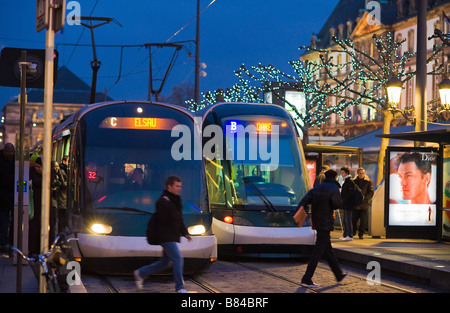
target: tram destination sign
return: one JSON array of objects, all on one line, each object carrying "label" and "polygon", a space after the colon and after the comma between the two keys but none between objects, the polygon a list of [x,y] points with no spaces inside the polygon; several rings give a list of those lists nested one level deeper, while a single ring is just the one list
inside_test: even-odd
[{"label": "tram destination sign", "polygon": [[144,117],[107,117],[100,123],[99,128],[120,129],[139,129],[146,130],[144,129],[161,130],[172,130],[174,126],[178,125],[178,122],[176,120],[168,118]]}]

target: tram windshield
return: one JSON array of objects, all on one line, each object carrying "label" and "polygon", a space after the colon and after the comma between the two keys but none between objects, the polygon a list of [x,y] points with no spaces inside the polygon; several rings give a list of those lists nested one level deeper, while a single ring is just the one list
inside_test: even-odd
[{"label": "tram windshield", "polygon": [[[183,113],[165,107],[137,104],[133,112],[141,112],[140,114],[126,113],[122,103],[97,109],[85,115],[80,122],[80,126],[82,139],[85,143],[84,156],[84,179],[85,183],[84,200],[86,209],[120,212],[154,212],[156,202],[164,188],[165,179],[171,175],[178,175],[183,180],[183,188],[181,194],[183,201],[183,213],[191,214],[208,212],[203,185],[202,166],[202,160],[175,160],[171,153],[172,146],[180,137],[171,137],[171,130],[173,126],[180,124],[188,126],[193,133],[192,120]],[[129,102],[126,107],[129,112]],[[193,149],[193,145],[187,149]]]},{"label": "tram windshield", "polygon": [[249,210],[259,209],[263,208],[271,211],[290,210],[297,205],[306,192],[306,188],[302,175],[301,161],[296,136],[289,122],[280,118],[263,116],[235,116],[222,120],[225,129],[227,148],[227,158],[230,165],[234,195],[234,207]]}]

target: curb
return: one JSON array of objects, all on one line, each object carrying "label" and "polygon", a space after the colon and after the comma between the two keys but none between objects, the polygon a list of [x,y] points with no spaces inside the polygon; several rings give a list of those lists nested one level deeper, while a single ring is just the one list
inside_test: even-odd
[{"label": "curb", "polygon": [[[384,254],[387,256],[382,258],[383,253],[376,253],[368,254],[366,250],[365,253],[358,253],[358,248],[353,247],[347,248],[333,247],[334,253],[338,259],[366,266],[371,261],[375,261],[380,262],[381,270],[387,271],[408,280],[419,280],[426,283],[431,287],[440,289],[445,291],[450,292],[450,270],[448,266],[441,266],[438,262],[431,260],[425,260],[402,254]],[[348,251],[347,249],[351,249],[353,251]]]}]

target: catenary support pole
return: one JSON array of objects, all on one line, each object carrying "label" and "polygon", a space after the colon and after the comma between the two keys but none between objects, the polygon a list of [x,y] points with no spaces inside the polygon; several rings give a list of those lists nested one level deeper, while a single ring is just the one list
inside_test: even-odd
[{"label": "catenary support pole", "polygon": [[[53,16],[54,10],[49,7],[49,23],[46,32],[45,63],[44,97],[44,125],[43,148],[43,156],[42,165],[43,169],[42,176],[41,226],[41,235],[40,246],[41,252],[45,253],[48,249],[49,241],[50,200],[51,160],[51,146],[52,124],[53,89],[54,71],[54,23]],[[39,292],[45,293],[47,288],[45,278],[40,274]]]},{"label": "catenary support pole", "polygon": [[[418,10],[417,19],[417,47],[416,70],[415,110],[415,131],[418,132],[427,130],[427,91],[426,87],[427,73],[427,63],[426,65],[427,57],[427,5],[428,1],[422,0],[424,1],[417,1]],[[415,147],[420,146],[424,143],[415,142]]]}]

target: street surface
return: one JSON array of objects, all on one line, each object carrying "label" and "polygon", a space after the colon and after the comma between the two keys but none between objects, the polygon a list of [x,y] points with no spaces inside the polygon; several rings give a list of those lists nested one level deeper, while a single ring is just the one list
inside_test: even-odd
[{"label": "street surface", "polygon": [[[185,276],[186,289],[193,293],[425,293],[444,292],[424,285],[392,277],[380,270],[380,284],[368,284],[374,281],[367,281],[367,276],[371,271],[360,269],[346,265],[342,265],[343,271],[351,274],[342,283],[338,284],[326,262],[320,262],[312,281],[321,286],[314,290],[305,288],[300,286],[300,280],[306,269],[308,259],[245,259],[230,261],[217,261],[208,269],[196,275]],[[137,292],[133,276],[102,276],[82,274],[82,280],[88,293],[132,293]],[[151,276],[145,281],[143,293],[174,293],[174,284],[171,276]]]}]

